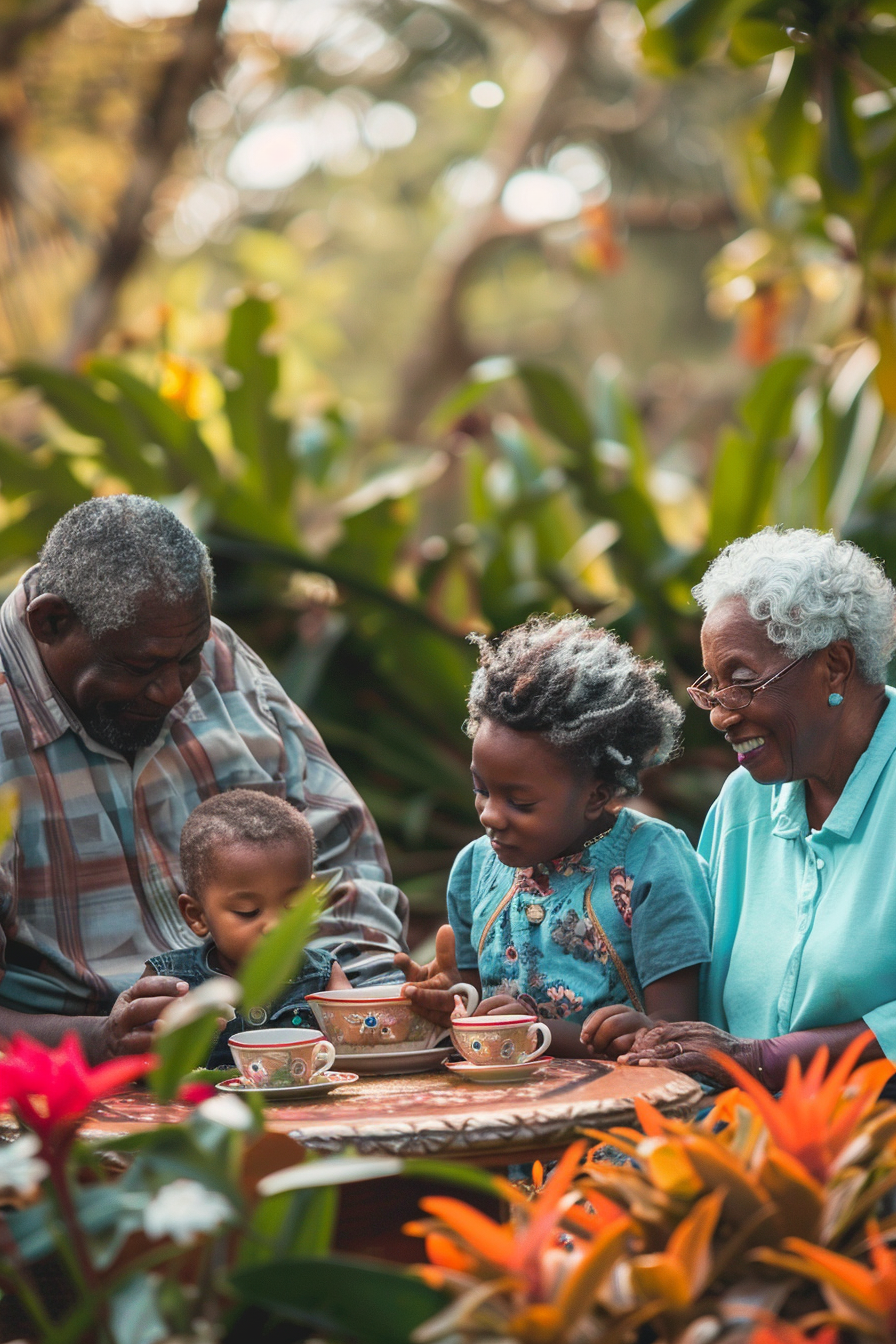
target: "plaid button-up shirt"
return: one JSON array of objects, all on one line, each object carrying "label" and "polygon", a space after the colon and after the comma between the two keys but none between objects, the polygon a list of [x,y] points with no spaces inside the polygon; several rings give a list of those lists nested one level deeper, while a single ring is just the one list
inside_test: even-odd
[{"label": "plaid button-up shirt", "polygon": [[406,897],[394,886],[379,833],[365,805],[331,757],[309,719],[292,703],[264,664],[227,626],[216,620],[203,651],[200,675],[166,719],[162,733],[130,763],[90,737],[51,684],[24,618],[32,570],[0,608],[0,781],[17,789],[20,811],[14,839],[0,860],[0,1005],[35,1012],[92,1013],[106,1011],[118,993],[138,979],[149,956],[196,943],[179,913],[176,896],[183,889],[178,855],[180,833],[187,816],[204,798],[240,786],[283,796],[304,810],[316,836],[320,876],[343,872],[314,941],[324,947],[350,940],[361,950],[403,950],[407,911]]}]

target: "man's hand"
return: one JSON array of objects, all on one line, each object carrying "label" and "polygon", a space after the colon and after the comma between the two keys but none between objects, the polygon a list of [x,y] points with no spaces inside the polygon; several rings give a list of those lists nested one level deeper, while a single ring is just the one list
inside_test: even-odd
[{"label": "man's hand", "polygon": [[394,965],[404,973],[407,982],[403,990],[404,995],[410,999],[421,1016],[441,1026],[449,1026],[454,1008],[454,1001],[449,989],[463,979],[456,963],[456,948],[454,932],[449,924],[440,927],[436,936],[436,955],[434,960],[423,966],[418,965],[406,954],[395,954]]},{"label": "man's hand", "polygon": [[649,1030],[657,1024],[649,1017],[624,1004],[606,1006],[590,1014],[583,1025],[580,1036],[581,1042],[588,1056],[606,1056],[616,1058],[630,1050],[639,1031]]},{"label": "man's hand", "polygon": [[189,988],[188,983],[171,976],[146,976],[119,995],[107,1018],[103,1019],[92,1053],[97,1061],[119,1055],[148,1053],[152,1051],[154,1025],[162,1012],[171,1002],[187,993]]}]

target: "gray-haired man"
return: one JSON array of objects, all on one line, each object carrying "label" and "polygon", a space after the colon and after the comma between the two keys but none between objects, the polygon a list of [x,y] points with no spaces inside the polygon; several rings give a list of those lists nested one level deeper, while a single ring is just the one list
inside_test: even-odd
[{"label": "gray-haired man", "polygon": [[150,955],[191,942],[178,910],[180,832],[187,815],[205,798],[231,787],[253,787],[287,798],[305,811],[316,835],[319,873],[342,869],[342,878],[319,930],[318,943],[332,948],[348,940],[356,960],[378,951],[384,964],[405,947],[407,900],[391,883],[388,864],[373,820],[305,715],[293,705],[263,663],[229,628],[210,616],[213,577],[206,549],[168,509],[138,495],[89,500],[66,514],[51,532],[35,566],[0,608],[0,782],[15,787],[21,808],[14,842],[0,867],[0,1036],[19,1029],[50,1042],[75,1026],[93,1057],[148,1048],[152,1025],[164,1005],[184,989],[165,976],[136,981]]}]

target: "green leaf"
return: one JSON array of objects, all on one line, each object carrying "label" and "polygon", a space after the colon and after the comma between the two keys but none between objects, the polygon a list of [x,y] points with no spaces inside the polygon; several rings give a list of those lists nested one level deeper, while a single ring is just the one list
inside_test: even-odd
[{"label": "green leaf", "polygon": [[306,1257],[235,1272],[231,1279],[232,1288],[243,1302],[265,1308],[280,1318],[313,1328],[317,1332],[367,1344],[410,1344],[412,1333],[449,1303],[448,1296],[429,1287],[422,1280],[384,1263],[336,1255],[329,1257]]},{"label": "green leaf", "polygon": [[159,1057],[160,1063],[149,1076],[150,1085],[160,1101],[169,1101],[176,1095],[179,1085],[190,1072],[204,1064],[209,1054],[218,1031],[217,1022],[221,1015],[219,1007],[212,1007],[204,1014],[192,1021],[157,1036],[153,1044],[154,1051]]},{"label": "green leaf", "polygon": [[338,1208],[338,1193],[332,1186],[281,1193],[262,1200],[256,1206],[240,1249],[239,1268],[246,1269],[275,1261],[325,1254],[331,1246]]},{"label": "green leaf", "polygon": [[730,57],[737,65],[748,66],[779,50],[789,47],[790,43],[785,31],[780,24],[765,19],[745,18],[734,25],[731,31],[728,48]]},{"label": "green leaf", "polygon": [[118,405],[98,395],[85,377],[25,361],[14,366],[10,374],[20,385],[34,387],[41,391],[45,399],[71,427],[81,434],[100,440],[105,449],[108,469],[119,475],[138,492],[150,495],[163,495],[170,492],[170,483],[166,473],[150,465],[142,455],[143,439]]},{"label": "green leaf", "polygon": [[158,1341],[168,1338],[170,1333],[158,1309],[156,1282],[145,1274],[139,1273],[131,1276],[109,1298],[109,1326],[115,1344],[154,1344]]},{"label": "green leaf", "polygon": [[656,17],[655,8],[652,16],[648,10],[648,34],[645,43],[645,51],[666,67],[686,69],[708,54],[712,42],[734,24],[752,5],[755,0],[686,0],[669,12],[663,7],[663,20],[659,25],[650,21]]},{"label": "green leaf", "polygon": [[241,967],[237,978],[244,991],[244,1004],[247,1009],[270,1004],[282,988],[300,967],[307,942],[313,934],[331,883],[313,880],[298,895],[277,926],[263,936]]},{"label": "green leaf", "polygon": [[856,119],[852,106],[854,92],[849,75],[842,67],[835,66],[823,76],[829,95],[823,100],[827,113],[824,124],[824,163],[827,174],[840,190],[848,194],[856,194],[862,183],[862,168],[854,144],[855,123]]},{"label": "green leaf", "polygon": [[173,485],[180,489],[193,482],[213,498],[219,491],[221,483],[215,458],[203,441],[194,422],[166,402],[153,387],[113,360],[106,358],[93,358],[89,365],[90,372],[96,377],[112,384],[122,393],[121,404],[123,409],[130,411],[142,437],[148,442],[157,444],[166,454]]},{"label": "green leaf", "polygon": [[250,296],[233,309],[225,353],[228,366],[236,378],[224,396],[234,444],[246,461],[245,487],[273,510],[274,526],[270,514],[256,526],[264,526],[275,539],[292,540],[292,528],[287,526],[295,467],[289,452],[289,424],[272,413],[271,401],[279,383],[279,360],[263,348],[263,339],[274,321],[272,304]]},{"label": "green leaf", "polygon": [[[896,180],[893,180],[878,192],[868,213],[860,238],[860,250],[864,256],[881,249],[891,249],[896,243]],[[2,463],[0,463],[0,479],[2,479]]]},{"label": "green leaf", "polygon": [[766,148],[772,165],[781,178],[788,178],[800,172],[808,172],[814,166],[818,129],[806,120],[803,106],[813,95],[814,72],[812,58],[807,54],[798,52],[786,83],[764,128]]},{"label": "green leaf", "polygon": [[896,33],[891,32],[887,33],[865,32],[855,41],[858,53],[865,64],[883,76],[889,86],[896,84]]},{"label": "green leaf", "polygon": [[549,368],[530,364],[518,366],[517,373],[526,391],[533,415],[538,424],[562,444],[580,454],[589,452],[593,437],[593,431],[584,407],[563,377]]},{"label": "green leaf", "polygon": [[739,407],[743,429],[723,431],[718,450],[711,497],[708,549],[713,554],[739,536],[748,535],[762,525],[781,464],[777,446],[789,430],[794,400],[805,373],[812,363],[810,356],[799,354],[781,357],[764,369],[756,385]]}]

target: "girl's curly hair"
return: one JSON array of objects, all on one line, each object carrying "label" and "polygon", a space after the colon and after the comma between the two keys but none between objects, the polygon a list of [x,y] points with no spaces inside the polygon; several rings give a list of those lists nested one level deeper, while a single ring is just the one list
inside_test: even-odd
[{"label": "girl's curly hair", "polygon": [[628,646],[586,617],[577,615],[566,617],[536,616],[492,639],[473,634],[469,638],[479,647],[480,665],[474,675],[468,699],[467,735],[473,738],[485,718],[515,730],[539,732],[554,745],[568,752],[576,767],[586,769],[611,786],[617,796],[634,796],[640,791],[639,772],[648,766],[663,763],[676,751],[683,712],[657,681],[662,665],[639,659]]}]

